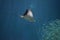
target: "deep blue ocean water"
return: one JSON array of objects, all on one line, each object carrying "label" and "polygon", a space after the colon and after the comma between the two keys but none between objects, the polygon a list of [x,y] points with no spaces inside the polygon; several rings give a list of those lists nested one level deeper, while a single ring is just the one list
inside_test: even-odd
[{"label": "deep blue ocean water", "polygon": [[[43,24],[47,24],[48,22],[56,19],[60,19],[60,1],[56,0],[0,0],[0,40],[42,40],[42,34],[43,36],[42,31],[42,26]],[[30,22],[20,18],[19,15],[22,15],[26,10],[27,9],[28,9],[31,8],[34,15],[34,17],[36,21],[35,23]],[[41,33],[38,33],[39,32]]]}]

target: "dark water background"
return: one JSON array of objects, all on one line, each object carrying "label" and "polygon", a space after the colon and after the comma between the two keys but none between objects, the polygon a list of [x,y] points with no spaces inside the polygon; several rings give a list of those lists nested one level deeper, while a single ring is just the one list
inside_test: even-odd
[{"label": "dark water background", "polygon": [[[42,31],[42,24],[44,24],[48,23],[48,22],[56,19],[60,19],[60,1],[56,0],[0,0],[0,40],[41,40],[42,38],[42,33],[41,35]],[[36,20],[36,22],[34,23],[32,23],[20,18],[19,15],[21,15],[26,11],[24,10],[28,9],[31,8],[33,12],[34,16],[34,17]],[[39,35],[38,32],[38,31],[40,31]]]}]

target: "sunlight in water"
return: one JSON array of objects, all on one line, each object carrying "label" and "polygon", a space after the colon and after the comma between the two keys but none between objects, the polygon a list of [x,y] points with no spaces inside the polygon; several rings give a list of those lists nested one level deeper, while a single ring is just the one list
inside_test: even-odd
[{"label": "sunlight in water", "polygon": [[29,8],[34,9],[36,6],[32,4],[30,4]]}]

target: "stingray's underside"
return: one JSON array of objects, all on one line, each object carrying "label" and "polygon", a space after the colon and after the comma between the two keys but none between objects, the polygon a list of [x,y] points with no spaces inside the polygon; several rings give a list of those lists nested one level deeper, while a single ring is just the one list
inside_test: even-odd
[{"label": "stingray's underside", "polygon": [[26,16],[23,18],[31,22],[35,22],[34,18],[29,16]]}]

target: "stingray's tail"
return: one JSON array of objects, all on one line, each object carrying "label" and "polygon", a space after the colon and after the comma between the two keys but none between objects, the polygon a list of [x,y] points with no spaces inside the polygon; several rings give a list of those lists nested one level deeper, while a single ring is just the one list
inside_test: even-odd
[{"label": "stingray's tail", "polygon": [[20,16],[22,18],[25,16]]}]

